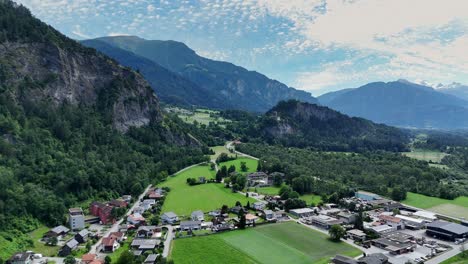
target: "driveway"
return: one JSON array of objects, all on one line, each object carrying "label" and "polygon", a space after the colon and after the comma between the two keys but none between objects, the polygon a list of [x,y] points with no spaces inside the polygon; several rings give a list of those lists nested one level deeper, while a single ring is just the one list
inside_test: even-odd
[{"label": "driveway", "polygon": [[171,243],[175,235],[173,226],[169,225],[165,225],[167,226],[162,226],[168,229],[167,233],[166,234],[166,239],[164,243],[164,248],[162,256],[165,258],[167,258],[169,255],[170,251]]}]

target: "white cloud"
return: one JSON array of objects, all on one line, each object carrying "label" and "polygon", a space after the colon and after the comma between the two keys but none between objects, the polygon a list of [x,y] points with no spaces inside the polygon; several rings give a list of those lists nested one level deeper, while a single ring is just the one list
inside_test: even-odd
[{"label": "white cloud", "polygon": [[156,9],[154,5],[151,4],[147,6],[147,11],[152,12]]},{"label": "white cloud", "polygon": [[71,32],[75,35],[80,38],[85,39],[89,39],[92,37],[85,33],[83,33],[83,32],[80,25],[75,25],[74,30]]}]

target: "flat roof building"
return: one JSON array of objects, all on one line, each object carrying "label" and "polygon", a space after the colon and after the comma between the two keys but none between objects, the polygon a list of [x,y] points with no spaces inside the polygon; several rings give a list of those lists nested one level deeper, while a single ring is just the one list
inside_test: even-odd
[{"label": "flat roof building", "polygon": [[443,221],[435,221],[433,222],[428,224],[427,226],[426,233],[431,236],[448,240],[454,241],[458,239],[468,238],[468,227],[466,226],[455,223]]}]

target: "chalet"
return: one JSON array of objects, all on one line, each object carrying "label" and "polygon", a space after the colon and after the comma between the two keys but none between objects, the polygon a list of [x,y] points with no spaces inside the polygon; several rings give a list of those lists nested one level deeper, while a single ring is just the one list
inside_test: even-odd
[{"label": "chalet", "polygon": [[263,213],[264,216],[267,221],[272,221],[276,220],[276,218],[275,213],[271,210],[264,210]]},{"label": "chalet", "polygon": [[204,215],[203,211],[199,210],[192,212],[191,215],[191,219],[194,221],[204,221]]},{"label": "chalet", "polygon": [[164,223],[169,224],[173,224],[179,221],[178,216],[173,212],[165,212],[161,217],[161,221]]},{"label": "chalet", "polygon": [[157,248],[160,242],[159,240],[155,239],[143,239],[137,238],[139,239],[134,239],[131,244],[131,248],[137,250],[139,250],[143,252],[153,250]]},{"label": "chalet", "polygon": [[212,229],[215,232],[220,232],[232,230],[232,228],[233,228],[231,224],[227,223],[222,223],[224,224],[218,224],[213,226]]},{"label": "chalet", "polygon": [[96,261],[97,259],[97,255],[95,254],[84,254],[81,259],[81,264],[90,264]]},{"label": "chalet", "polygon": [[252,214],[249,213],[245,215],[246,223],[248,225],[254,224],[255,222],[258,218],[258,217]]},{"label": "chalet", "polygon": [[132,214],[127,217],[127,223],[134,225],[141,225],[145,223],[146,219],[140,214]]},{"label": "chalet", "polygon": [[235,206],[231,208],[230,207],[230,212],[237,214],[239,214],[240,210],[242,210],[244,209],[240,206]]},{"label": "chalet", "polygon": [[149,254],[145,260],[144,260],[143,264],[152,264],[156,263],[157,257],[158,259],[158,254]]},{"label": "chalet", "polygon": [[183,231],[192,230],[197,230],[201,229],[201,221],[182,221],[180,224],[180,230],[185,230]]},{"label": "chalet", "polygon": [[144,207],[140,206],[138,206],[134,208],[133,213],[134,214],[143,214],[146,210],[145,211]]},{"label": "chalet", "polygon": [[101,247],[101,251],[106,252],[113,252],[119,248],[120,246],[120,245],[115,236],[109,236],[102,239]]},{"label": "chalet", "polygon": [[48,231],[44,236],[44,237],[46,240],[51,238],[54,237],[60,238],[61,237],[69,233],[70,230],[66,227],[61,225],[56,227],[55,227]]},{"label": "chalet", "polygon": [[152,206],[156,204],[156,200],[154,199],[146,199],[142,201],[141,206],[146,210],[150,209]]},{"label": "chalet", "polygon": [[148,194],[148,198],[150,199],[154,199],[158,200],[162,198],[164,196],[164,192],[163,189],[159,188],[158,188],[151,190]]},{"label": "chalet", "polygon": [[126,200],[120,199],[115,199],[109,202],[110,207],[111,206],[121,208],[126,208],[128,206],[128,202],[124,201]]},{"label": "chalet", "polygon": [[141,238],[150,238],[156,235],[156,233],[160,233],[162,231],[161,228],[162,227],[154,226],[140,226],[137,230],[136,237]]},{"label": "chalet", "polygon": [[65,243],[65,244],[60,250],[58,254],[59,256],[64,257],[65,257],[71,254],[72,252],[73,251],[77,249],[79,244],[78,241],[77,242],[74,238]]},{"label": "chalet", "polygon": [[257,202],[253,203],[253,208],[256,210],[262,210],[266,207],[267,203],[268,202],[262,201]]},{"label": "chalet", "polygon": [[212,211],[211,211],[207,214],[210,216],[217,217],[221,215],[221,210],[214,210]]},{"label": "chalet", "polygon": [[91,234],[87,229],[83,229],[74,236],[75,240],[79,242],[80,244],[85,243],[87,242]]},{"label": "chalet", "polygon": [[302,208],[298,209],[294,209],[290,210],[290,213],[295,216],[298,217],[303,218],[301,217],[306,217],[310,216],[314,214],[314,210],[313,210],[309,208]]},{"label": "chalet", "polygon": [[15,253],[7,262],[7,263],[12,264],[32,264],[33,262],[33,254],[28,252],[17,252],[19,253]]}]

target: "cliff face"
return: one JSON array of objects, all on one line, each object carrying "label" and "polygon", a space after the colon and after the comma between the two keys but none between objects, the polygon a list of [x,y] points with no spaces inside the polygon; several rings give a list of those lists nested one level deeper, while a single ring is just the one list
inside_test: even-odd
[{"label": "cliff face", "polygon": [[119,65],[110,59],[90,49],[80,48],[64,48],[51,42],[38,43],[32,42],[7,42],[0,43],[1,80],[1,86],[17,100],[41,101],[46,100],[51,103],[57,105],[64,103],[89,106],[111,114],[114,127],[120,131],[125,132],[131,126],[140,126],[145,125],[152,121],[162,121],[162,114],[159,108],[159,101],[147,82],[138,74]]}]

